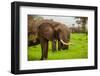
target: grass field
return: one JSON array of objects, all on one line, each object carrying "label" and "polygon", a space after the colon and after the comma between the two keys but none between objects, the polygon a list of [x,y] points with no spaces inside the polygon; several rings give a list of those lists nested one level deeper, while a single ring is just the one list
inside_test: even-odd
[{"label": "grass field", "polygon": [[[68,50],[63,50],[55,52],[52,52],[51,46],[51,42],[49,42],[49,49],[48,56],[48,60],[52,60],[65,59],[81,59],[88,58],[88,36],[85,34],[79,34],[75,33],[77,34],[71,34],[71,39],[70,40],[72,44],[73,42],[72,46],[71,44]],[[35,46],[29,47],[28,48],[28,61],[36,60],[40,60],[41,56],[41,48],[40,44]]]}]

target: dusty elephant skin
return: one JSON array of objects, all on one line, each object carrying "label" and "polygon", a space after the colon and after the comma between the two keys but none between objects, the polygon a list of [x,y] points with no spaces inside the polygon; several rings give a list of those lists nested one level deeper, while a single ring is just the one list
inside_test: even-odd
[{"label": "dusty elephant skin", "polygon": [[67,25],[66,27],[65,25],[60,23],[52,24],[48,22],[45,22],[41,24],[38,29],[38,35],[40,40],[42,51],[42,55],[41,60],[47,59],[48,55],[48,48],[49,44],[48,46],[48,41],[52,41],[52,46],[56,46],[56,41],[54,40],[58,40],[58,48],[59,50],[64,49],[68,49],[70,37],[70,32],[68,28],[67,29]]}]

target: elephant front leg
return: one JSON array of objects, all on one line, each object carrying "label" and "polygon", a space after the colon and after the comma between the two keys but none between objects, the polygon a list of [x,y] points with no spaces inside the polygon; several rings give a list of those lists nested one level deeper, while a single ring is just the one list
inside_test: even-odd
[{"label": "elephant front leg", "polygon": [[40,39],[41,44],[42,52],[41,60],[46,60],[48,57],[48,40],[47,40],[43,38]]},{"label": "elephant front leg", "polygon": [[52,51],[55,52],[56,50],[56,42],[55,38],[52,42]]},{"label": "elephant front leg", "polygon": [[62,45],[61,41],[58,40],[58,51],[60,51],[62,47]]}]

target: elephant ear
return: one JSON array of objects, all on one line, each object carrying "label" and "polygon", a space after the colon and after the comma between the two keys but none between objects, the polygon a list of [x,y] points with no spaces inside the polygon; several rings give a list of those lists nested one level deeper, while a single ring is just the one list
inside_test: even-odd
[{"label": "elephant ear", "polygon": [[38,35],[43,37],[48,40],[51,40],[54,32],[51,26],[49,25],[52,25],[48,23],[44,23],[40,25],[38,29]]}]

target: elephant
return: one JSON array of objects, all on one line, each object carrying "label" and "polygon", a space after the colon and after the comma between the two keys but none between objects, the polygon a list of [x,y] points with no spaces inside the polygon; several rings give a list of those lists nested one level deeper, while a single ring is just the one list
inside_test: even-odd
[{"label": "elephant", "polygon": [[32,15],[28,15],[28,46],[32,46],[40,44],[40,42],[37,36],[37,31],[38,33],[37,28],[38,28],[40,23],[42,22],[38,20],[34,20],[33,16]]},{"label": "elephant", "polygon": [[59,50],[64,49],[68,49],[68,46],[72,43],[69,43],[70,39],[70,31],[66,25],[56,22],[53,23],[53,24],[49,22],[45,22],[41,24],[38,28],[38,38],[39,36],[41,46],[42,52],[41,60],[43,60],[47,59],[48,55],[48,41],[52,41],[52,45],[55,50],[56,43],[56,40],[58,40],[58,48]]}]

